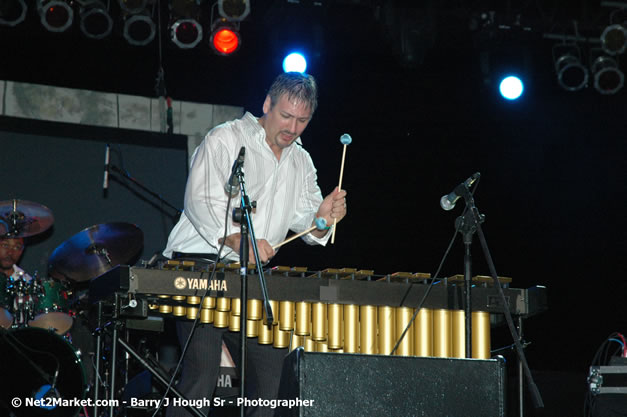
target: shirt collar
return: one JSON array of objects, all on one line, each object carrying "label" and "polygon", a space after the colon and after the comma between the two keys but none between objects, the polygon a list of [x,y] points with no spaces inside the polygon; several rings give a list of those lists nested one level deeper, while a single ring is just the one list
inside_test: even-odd
[{"label": "shirt collar", "polygon": [[[259,142],[267,147],[271,151],[269,147],[265,141],[265,131],[259,123],[259,118],[253,115],[247,111],[244,115],[243,119],[246,121],[246,129],[249,129],[249,133],[258,137]],[[286,156],[290,154],[295,143],[302,146],[302,141],[300,135],[294,142],[294,143],[283,151]]]}]

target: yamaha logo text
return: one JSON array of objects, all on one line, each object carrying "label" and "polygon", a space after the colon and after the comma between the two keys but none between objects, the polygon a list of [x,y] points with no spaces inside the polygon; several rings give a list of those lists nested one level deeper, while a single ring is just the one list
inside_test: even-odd
[{"label": "yamaha logo text", "polygon": [[211,280],[205,279],[191,278],[177,277],[174,281],[174,287],[178,290],[190,289],[193,290],[227,291],[228,289],[226,280]]}]

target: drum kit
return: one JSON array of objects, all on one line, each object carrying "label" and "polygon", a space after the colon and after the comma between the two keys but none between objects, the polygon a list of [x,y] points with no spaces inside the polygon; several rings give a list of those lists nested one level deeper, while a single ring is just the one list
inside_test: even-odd
[{"label": "drum kit", "polygon": [[[11,384],[11,396],[25,398],[84,398],[88,386],[80,352],[72,343],[71,335],[77,316],[87,309],[80,300],[89,281],[121,264],[127,264],[139,254],[143,246],[143,233],[137,226],[126,223],[108,223],[88,227],[64,242],[54,250],[48,261],[48,278],[31,277],[18,268],[10,277],[0,272],[0,358],[5,362],[0,368],[12,375],[26,373],[26,377],[16,379]],[[26,239],[43,233],[55,223],[51,210],[40,204],[23,200],[0,201],[0,237],[7,239]],[[29,416],[63,416],[74,415],[65,408],[54,409],[24,407],[15,411],[16,415],[22,412]]]}]

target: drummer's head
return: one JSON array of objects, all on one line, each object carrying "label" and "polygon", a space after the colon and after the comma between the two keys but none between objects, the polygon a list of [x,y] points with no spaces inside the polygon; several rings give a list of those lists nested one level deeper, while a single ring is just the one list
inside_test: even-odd
[{"label": "drummer's head", "polygon": [[23,253],[24,249],[24,238],[4,238],[4,237],[0,239],[0,272],[2,272],[9,276],[13,273],[13,265],[17,264]]}]

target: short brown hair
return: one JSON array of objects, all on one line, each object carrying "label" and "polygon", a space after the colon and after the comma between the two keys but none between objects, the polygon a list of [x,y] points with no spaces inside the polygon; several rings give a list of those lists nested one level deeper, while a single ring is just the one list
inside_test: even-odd
[{"label": "short brown hair", "polygon": [[282,95],[287,94],[289,99],[296,99],[304,102],[308,104],[312,114],[313,114],[317,107],[317,92],[318,94],[317,84],[313,76],[307,74],[296,72],[286,72],[278,76],[271,85],[267,95],[271,97],[271,105],[274,106]]}]

